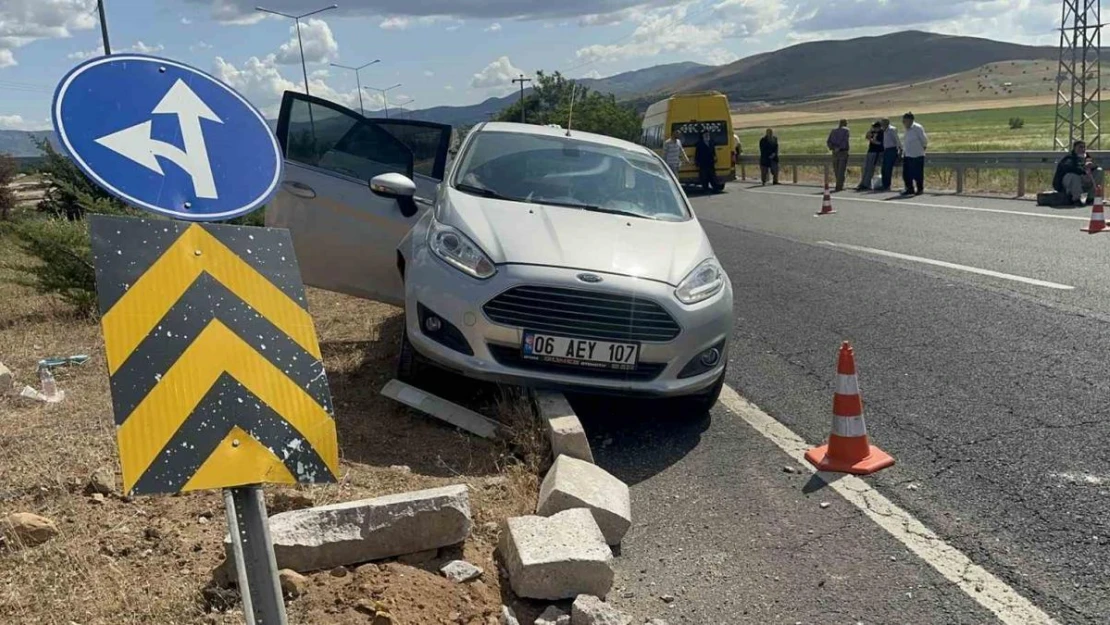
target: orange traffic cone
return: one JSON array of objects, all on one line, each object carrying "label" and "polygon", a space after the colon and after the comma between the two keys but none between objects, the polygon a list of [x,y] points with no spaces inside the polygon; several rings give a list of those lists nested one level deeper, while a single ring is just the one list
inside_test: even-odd
[{"label": "orange traffic cone", "polygon": [[1103,202],[1103,186],[1100,184],[1096,186],[1095,199],[1092,210],[1089,226],[1080,230],[1092,234],[1102,232],[1106,227]]},{"label": "orange traffic cone", "polygon": [[824,191],[822,205],[820,212],[816,214],[819,215],[817,216],[836,213],[835,212],[832,207],[831,198],[829,187],[827,181],[824,187]]},{"label": "orange traffic cone", "polygon": [[870,445],[862,412],[862,401],[860,395],[853,350],[846,340],[839,350],[837,386],[834,398],[832,431],[827,444],[808,450],[804,457],[820,471],[841,472],[862,475],[871,474],[896,463],[892,457],[875,446]]}]

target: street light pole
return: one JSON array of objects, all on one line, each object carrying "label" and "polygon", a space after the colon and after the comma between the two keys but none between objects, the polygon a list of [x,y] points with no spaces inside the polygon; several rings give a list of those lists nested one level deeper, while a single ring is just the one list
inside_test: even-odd
[{"label": "street light pole", "polygon": [[388,102],[387,92],[394,89],[402,86],[401,82],[384,89],[373,87],[365,87],[367,88],[376,91],[380,92],[383,99],[383,105],[385,113],[385,117],[389,119]]},{"label": "street light pole", "polygon": [[532,78],[526,78],[522,73],[519,78],[513,79],[512,83],[520,83],[520,102],[519,100],[521,111],[521,123],[526,123],[524,101],[524,84],[532,82]]},{"label": "street light pole", "polygon": [[309,85],[301,35],[300,20],[301,19],[329,10],[339,8],[334,3],[332,5],[299,15],[292,15],[269,9],[260,6],[255,8],[258,11],[273,14],[295,20],[295,25],[300,53],[303,74],[305,85],[305,91],[306,95],[310,95],[309,90]]},{"label": "street light pole", "polygon": [[406,115],[412,112],[405,108],[405,107],[410,105],[415,102],[415,98],[410,98],[404,102],[398,103],[395,105],[403,110],[404,110]]},{"label": "street light pole", "polygon": [[102,41],[105,56],[111,54],[108,31],[105,13],[104,0],[98,0],[97,6],[102,35]]},{"label": "street light pole", "polygon": [[364,117],[365,115],[361,91],[362,89],[359,76],[360,70],[372,65],[379,63],[381,59],[376,59],[357,67],[352,67],[343,65],[336,63],[331,63],[332,66],[355,71],[357,89],[359,98],[360,112]]}]

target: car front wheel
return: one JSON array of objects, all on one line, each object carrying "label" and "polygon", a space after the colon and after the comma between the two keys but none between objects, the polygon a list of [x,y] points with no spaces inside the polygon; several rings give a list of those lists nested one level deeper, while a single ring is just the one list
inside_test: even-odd
[{"label": "car front wheel", "polygon": [[727,371],[727,367],[711,387],[696,394],[679,397],[673,400],[675,404],[675,411],[683,417],[699,417],[708,413],[717,402],[723,387]]},{"label": "car front wheel", "polygon": [[403,330],[397,368],[397,378],[401,381],[415,385],[427,371],[428,365],[424,358],[417,352],[411,343],[407,335],[407,331]]}]

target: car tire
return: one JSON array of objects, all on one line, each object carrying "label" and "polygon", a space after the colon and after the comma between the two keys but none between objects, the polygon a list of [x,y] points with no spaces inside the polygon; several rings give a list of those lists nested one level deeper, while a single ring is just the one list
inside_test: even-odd
[{"label": "car tire", "polygon": [[407,331],[403,331],[397,366],[397,378],[401,381],[415,385],[422,378],[426,372],[428,367],[427,361],[416,351],[407,335]]},{"label": "car tire", "polygon": [[707,389],[696,394],[676,398],[675,412],[683,417],[700,417],[708,414],[718,400],[723,388],[727,370],[727,366],[715,383]]}]

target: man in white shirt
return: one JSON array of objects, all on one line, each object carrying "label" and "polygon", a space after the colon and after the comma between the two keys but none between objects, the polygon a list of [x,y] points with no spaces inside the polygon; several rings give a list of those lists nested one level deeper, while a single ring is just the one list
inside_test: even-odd
[{"label": "man in white shirt", "polygon": [[679,175],[680,168],[683,163],[689,164],[690,160],[685,152],[684,147],[681,142],[681,136],[678,131],[674,131],[669,139],[664,142],[662,158],[677,178]]},{"label": "man in white shirt", "polygon": [[921,124],[917,123],[912,112],[907,112],[902,119],[905,130],[903,145],[903,176],[905,184],[905,189],[901,195],[921,195],[923,192],[925,156],[928,142],[927,136]]},{"label": "man in white shirt", "polygon": [[882,130],[882,139],[883,149],[881,171],[882,182],[881,191],[889,191],[892,185],[893,171],[897,162],[898,156],[902,146],[897,131],[891,124],[889,119],[883,118],[880,122]]}]

